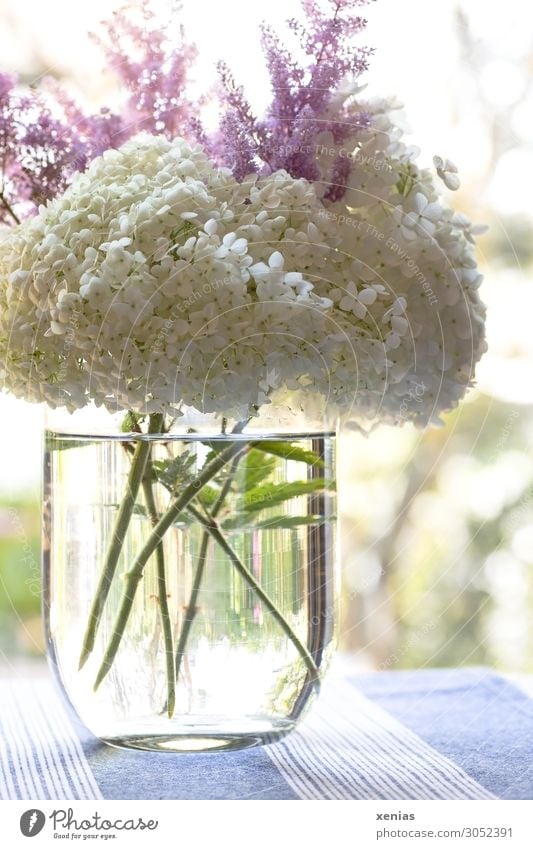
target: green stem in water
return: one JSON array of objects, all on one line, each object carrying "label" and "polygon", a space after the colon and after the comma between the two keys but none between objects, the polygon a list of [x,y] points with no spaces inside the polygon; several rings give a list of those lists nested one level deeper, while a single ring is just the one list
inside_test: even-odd
[{"label": "green stem in water", "polygon": [[[157,577],[159,606],[164,646],[167,683],[167,693],[166,708],[169,718],[172,718],[175,707],[175,684],[174,655],[172,627],[168,604],[164,548],[161,541],[157,546],[156,551]],[[153,490],[153,469],[150,457],[149,459],[142,485],[146,507],[152,526],[156,526],[159,518]]]},{"label": "green stem in water", "polygon": [[182,662],[189,636],[197,611],[197,603],[202,581],[210,536],[206,531],[202,536],[200,548],[198,555],[196,569],[193,584],[184,617],[176,650],[174,665],[175,676],[177,682],[179,677]]},{"label": "green stem in water", "polygon": [[220,470],[238,454],[244,451],[242,443],[233,442],[218,453],[209,463],[205,465],[192,482],[185,487],[181,494],[176,497],[154,527],[151,534],[135,560],[130,570],[125,576],[125,588],[113,628],[112,633],[94,684],[95,691],[110,670],[118,650],[132,607],[136,591],[143,574],[145,565],[156,549],[164,535],[175,522],[181,513],[197,495],[204,485],[210,481]]},{"label": "green stem in water", "polygon": [[[197,613],[197,604],[203,576],[210,535],[205,529],[201,541],[193,584],[184,617],[176,650],[175,663],[175,671],[176,681],[178,681],[181,665],[192,626]],[[242,458],[242,454],[238,454],[233,460],[229,473],[211,510],[211,515],[214,519],[222,508],[232,483],[238,465]],[[243,448],[243,455],[249,448],[249,444]]]},{"label": "green stem in water", "polygon": [[[117,567],[120,555],[131,519],[137,496],[144,477],[147,463],[151,448],[149,440],[139,440],[135,448],[127,481],[126,490],[117,513],[111,539],[91,608],[83,642],[79,665],[80,670],[83,666],[94,648],[96,635],[104,608]],[[163,425],[163,415],[153,413],[150,417],[148,434],[161,433]]]},{"label": "green stem in water", "polygon": [[264,591],[253,574],[241,560],[227,541],[218,524],[211,514],[204,515],[193,506],[189,504],[187,509],[205,528],[208,533],[226,554],[231,561],[236,570],[255,593],[296,648],[307,668],[312,682],[317,685],[320,681],[319,670],[310,652],[296,634],[268,594]]}]

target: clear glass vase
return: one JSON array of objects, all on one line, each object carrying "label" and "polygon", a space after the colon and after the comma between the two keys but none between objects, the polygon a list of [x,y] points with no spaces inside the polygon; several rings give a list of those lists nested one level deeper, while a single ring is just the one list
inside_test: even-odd
[{"label": "clear glass vase", "polygon": [[153,415],[149,421],[86,412],[52,417],[45,432],[43,565],[45,617],[49,658],[67,699],[88,729],[110,745],[162,751],[201,751],[245,747],[273,741],[291,730],[318,692],[333,647],[336,615],[335,431],[271,409],[268,416],[245,423],[217,422],[213,417],[184,416],[167,429]]}]

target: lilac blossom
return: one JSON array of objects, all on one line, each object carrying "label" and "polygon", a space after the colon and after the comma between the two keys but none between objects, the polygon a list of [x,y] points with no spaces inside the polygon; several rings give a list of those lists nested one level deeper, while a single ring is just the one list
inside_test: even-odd
[{"label": "lilac blossom", "polygon": [[[349,119],[333,107],[335,92],[346,79],[354,80],[366,69],[371,51],[365,47],[354,48],[352,39],[364,30],[366,21],[355,13],[355,7],[364,5],[370,0],[328,0],[324,4],[313,0],[301,0],[305,21],[289,20],[287,24],[298,43],[302,60],[294,58],[295,51],[285,45],[271,27],[262,25],[262,45],[271,81],[272,101],[264,117],[259,119],[255,117],[241,87],[237,86],[225,65],[219,66],[221,81],[221,98],[226,110],[214,148],[221,160],[231,164],[239,179],[251,172],[268,173],[283,168],[293,176],[314,180],[319,178],[314,141],[321,132],[329,131],[339,146],[360,127],[366,127],[369,119],[363,114]],[[334,162],[332,182],[326,189],[326,197],[335,201],[344,195],[348,174],[347,159]]]},{"label": "lilac blossom", "polygon": [[0,223],[13,223],[36,212],[39,205],[63,192],[77,171],[83,171],[94,158],[110,148],[117,148],[141,129],[170,136],[188,134],[201,140],[202,129],[185,94],[188,72],[196,53],[195,47],[185,44],[182,28],[177,39],[173,44],[167,40],[168,21],[159,21],[151,10],[149,0],[141,0],[137,7],[123,6],[106,26],[108,40],[105,49],[110,66],[117,74],[128,96],[124,109],[118,114],[104,107],[94,115],[76,103],[57,82],[46,79],[39,89],[19,85],[16,76],[0,73]]},{"label": "lilac blossom", "polygon": [[[170,139],[178,135],[201,143],[220,164],[230,167],[239,181],[252,172],[265,175],[284,168],[291,176],[312,181],[324,179],[316,159],[316,139],[326,131],[338,146],[368,123],[365,115],[352,112],[349,119],[334,98],[344,80],[354,80],[367,67],[369,49],[353,46],[353,39],[362,32],[365,22],[355,10],[371,0],[302,0],[304,22],[288,20],[288,29],[298,47],[286,46],[270,26],[262,26],[262,45],[271,80],[272,100],[264,116],[255,116],[244,93],[225,64],[219,64],[221,117],[218,131],[207,137],[198,115],[202,100],[192,103],[188,93],[189,74],[196,55],[196,48],[186,42],[182,27],[172,27],[174,18],[164,20],[154,12],[153,0],[141,0],[121,7],[105,25],[105,35],[98,39],[126,94],[124,106],[118,113],[104,107],[94,115],[77,104],[58,83],[48,80],[38,88],[19,85],[15,76],[0,73],[0,223],[12,223],[35,212],[40,204],[62,193],[77,171],[83,171],[93,159],[108,148],[116,148],[140,130],[161,134]],[[324,199],[339,200],[345,192],[349,165],[347,157],[336,158],[324,186]]]},{"label": "lilac blossom", "polygon": [[63,117],[57,116],[44,92],[27,89],[18,89],[16,77],[0,75],[0,155],[1,159],[0,192],[0,222],[9,224],[35,211],[39,204],[63,191],[73,173],[86,165],[85,153],[76,129]]},{"label": "lilac blossom", "polygon": [[[127,94],[124,117],[130,129],[130,134],[142,130],[153,133],[161,133],[169,138],[186,133],[195,122],[193,116],[199,105],[193,106],[186,94],[189,73],[197,54],[196,46],[186,43],[183,27],[179,27],[175,40],[170,40],[167,33],[172,32],[172,19],[164,20],[152,10],[153,2],[149,0],[139,0],[137,4],[127,3],[114,13],[112,20],[105,24],[106,38],[97,40],[104,49],[110,66],[114,71]],[[179,6],[174,8],[174,16],[179,10]]]},{"label": "lilac blossom", "polygon": [[16,77],[0,74],[0,223],[11,223],[35,213],[39,205],[63,192],[76,172],[84,170],[92,159],[110,147],[118,147],[127,137],[121,118],[103,108],[97,115],[87,114],[68,97],[56,83],[47,81],[38,89],[18,85]]}]

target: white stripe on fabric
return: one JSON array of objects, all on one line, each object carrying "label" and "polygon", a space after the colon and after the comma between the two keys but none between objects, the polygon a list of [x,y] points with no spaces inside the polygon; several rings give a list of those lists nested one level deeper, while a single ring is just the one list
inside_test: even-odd
[{"label": "white stripe on fabric", "polygon": [[[0,792],[0,799],[7,800],[17,799],[14,786],[10,773],[7,761],[6,747],[2,738],[0,741],[0,771],[1,775]],[[3,736],[3,729],[0,724],[0,732]]]},{"label": "white stripe on fabric", "polygon": [[[422,741],[415,734],[410,733],[410,735],[406,735],[403,741],[409,757],[412,763],[418,770],[427,775],[427,768],[425,760],[425,755],[430,747]],[[400,780],[405,780],[403,764],[397,765],[393,759],[390,759],[390,747],[395,745],[395,737],[390,728],[385,728],[381,726],[383,730],[384,743],[383,754],[384,758],[390,761],[392,769],[399,773]],[[351,723],[351,712],[348,717],[341,706],[340,713],[345,722]],[[363,740],[358,740],[358,745],[364,745],[366,739],[364,733],[362,733]],[[463,798],[461,791],[461,786],[459,786],[457,794],[455,798]],[[471,782],[471,779],[461,771],[461,775]],[[420,789],[424,789],[423,780],[424,776],[420,776],[422,780]],[[428,780],[433,780],[433,773],[429,773]],[[441,771],[438,764],[434,764],[437,771]],[[453,794],[453,787],[450,787],[449,792]],[[390,719],[390,715],[384,712],[385,716]],[[414,782],[418,784],[418,780],[415,776]],[[402,727],[400,723],[396,723],[397,726]],[[352,692],[353,698],[353,688],[349,688]],[[452,779],[452,786],[455,782]]]},{"label": "white stripe on fabric", "polygon": [[0,743],[2,755],[2,760],[5,765],[5,772],[9,777],[6,790],[8,794],[1,799],[15,799],[19,798],[20,786],[20,780],[18,753],[12,737],[11,727],[8,718],[7,710],[3,706],[0,716]]},{"label": "white stripe on fabric", "polygon": [[25,775],[21,763],[22,758],[20,750],[22,745],[16,725],[17,717],[11,707],[6,693],[2,699],[3,708],[2,713],[2,739],[6,746],[8,766],[15,784],[15,798],[31,798],[31,790],[27,785]]},{"label": "white stripe on fabric", "polygon": [[39,702],[36,690],[32,687],[22,684],[17,687],[17,695],[19,703],[31,699],[34,703],[34,709],[30,711],[26,710],[19,710],[26,726],[27,737],[32,740],[35,750],[36,758],[42,767],[42,772],[48,787],[48,798],[71,799],[77,798],[71,790],[67,775],[63,767],[59,749],[55,744],[53,736],[47,732],[48,713],[52,711],[54,705],[44,706]]},{"label": "white stripe on fabric", "polygon": [[103,798],[69,717],[51,683],[45,680],[35,682],[6,679],[0,682],[2,710],[0,717],[0,731],[2,747],[0,755],[0,799],[83,799],[94,800]]},{"label": "white stripe on fabric", "polygon": [[439,753],[377,705],[365,697],[353,686],[343,681],[327,683],[317,705],[297,729],[285,738],[269,746],[266,750],[284,778],[301,799],[491,799],[496,797],[475,781],[449,759]]},{"label": "white stripe on fabric", "polygon": [[3,701],[4,707],[10,722],[13,739],[16,738],[17,746],[20,756],[20,761],[27,790],[31,798],[41,798],[44,792],[44,787],[34,759],[32,756],[32,742],[24,732],[24,728],[20,727],[22,720],[22,715],[12,693],[7,693]]},{"label": "white stripe on fabric", "polygon": [[[78,798],[99,799],[104,799],[86,757],[78,737],[61,702],[58,698],[50,684],[49,688],[56,704],[56,710],[48,716],[49,723],[55,731],[57,736],[63,739],[64,746],[74,769],[76,787],[79,786],[78,779],[81,784],[80,793],[84,794]],[[45,704],[42,687],[40,689],[40,699]]]},{"label": "white stripe on fabric", "polygon": [[[45,758],[46,740],[43,740],[35,722],[32,722],[35,712],[31,714],[27,713],[23,714],[23,718],[25,727],[23,733],[26,733],[31,740],[36,750],[37,757],[40,763],[45,763]],[[49,765],[48,769],[43,770],[43,779],[47,789],[47,793],[46,798],[51,799],[58,798],[56,788],[60,782],[60,778],[54,765]]]},{"label": "white stripe on fabric", "polygon": [[[56,751],[58,747],[53,736],[40,733],[39,737],[44,738],[44,746],[35,745],[36,726],[42,730],[42,722],[46,725],[46,715],[42,717],[43,707],[39,702],[34,688],[25,682],[9,682],[2,688],[5,694],[4,701],[9,697],[9,693],[16,698],[10,710],[17,723],[17,743],[23,746],[26,741],[33,747],[33,760],[34,768],[37,766],[41,774],[48,777],[48,793],[41,789],[37,791],[21,787],[16,798],[44,799],[70,799],[74,797],[69,789],[68,778],[58,757]],[[54,710],[56,706],[51,703],[45,710]],[[44,682],[40,683],[45,686]]]}]

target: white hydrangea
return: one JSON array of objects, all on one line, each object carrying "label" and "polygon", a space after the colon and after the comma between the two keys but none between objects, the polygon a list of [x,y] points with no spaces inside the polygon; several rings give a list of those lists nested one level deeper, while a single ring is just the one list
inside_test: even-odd
[{"label": "white hydrangea", "polygon": [[[339,147],[326,132],[317,139],[325,184],[330,179],[335,155],[348,156],[351,164],[347,193],[340,203],[327,204],[323,214],[336,223],[344,258],[340,264],[333,263],[328,278],[328,294],[338,309],[351,313],[351,320],[357,325],[357,361],[359,373],[356,404],[358,416],[370,422],[383,419],[398,424],[411,419],[420,424],[439,423],[441,411],[454,408],[473,382],[476,363],[485,351],[485,309],[478,292],[482,279],[475,260],[474,237],[486,228],[472,225],[465,215],[457,215],[440,200],[432,173],[415,164],[420,151],[403,143],[401,104],[392,99],[353,100],[353,88],[342,94],[355,111],[365,110],[370,117],[370,128]],[[452,191],[460,186],[455,165],[436,156],[433,161],[438,175]],[[347,371],[354,362],[348,356]]]},{"label": "white hydrangea", "polygon": [[[178,410],[183,403],[204,412],[236,415],[269,402],[277,390],[313,392],[352,419],[426,422],[457,403],[472,379],[473,367],[483,348],[483,312],[477,293],[479,278],[472,252],[470,224],[439,205],[429,173],[417,171],[391,130],[385,105],[374,108],[375,126],[353,152],[353,182],[344,203],[324,206],[313,185],[282,172],[237,183],[228,171],[214,167],[200,147],[144,134],[95,160],[86,173],[77,176],[65,194],[41,209],[35,218],[3,235],[0,241],[0,378],[16,396],[74,410],[88,403],[145,412]],[[369,171],[368,156],[388,156],[392,170]],[[368,235],[370,225],[384,236]]]}]

